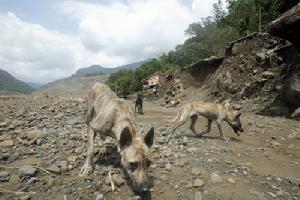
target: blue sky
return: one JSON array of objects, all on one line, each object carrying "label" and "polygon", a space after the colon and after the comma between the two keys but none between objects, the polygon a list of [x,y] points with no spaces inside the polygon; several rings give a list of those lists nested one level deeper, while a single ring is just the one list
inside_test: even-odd
[{"label": "blue sky", "polygon": [[186,39],[184,31],[190,23],[195,22],[211,14],[212,4],[218,0],[117,0],[111,1],[105,0],[0,0],[0,67],[23,81],[43,83],[52,81],[70,75],[80,68],[95,64],[99,64],[105,67],[113,67],[157,56],[172,49]]},{"label": "blue sky", "polygon": [[77,25],[67,18],[57,15],[55,10],[61,0],[1,0],[0,8],[0,12],[4,13],[9,11],[16,14],[20,18],[25,21],[42,25],[52,30],[59,30],[65,33],[70,34],[76,34],[78,30]]}]

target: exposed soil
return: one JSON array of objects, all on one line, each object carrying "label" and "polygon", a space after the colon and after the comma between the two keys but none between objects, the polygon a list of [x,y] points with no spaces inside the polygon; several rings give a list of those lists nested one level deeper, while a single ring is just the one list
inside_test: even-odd
[{"label": "exposed soil", "polygon": [[[86,152],[85,145],[82,135],[87,130],[84,121],[84,102],[81,98],[55,97],[47,98],[30,96],[10,97],[0,97],[0,199],[102,199],[135,199],[139,198],[152,199],[300,199],[300,172],[299,168],[300,158],[300,125],[299,121],[278,117],[260,116],[253,113],[242,113],[242,121],[245,132],[239,137],[235,136],[230,127],[224,124],[224,134],[231,140],[227,142],[221,141],[215,123],[210,134],[200,139],[194,136],[192,132],[188,130],[189,123],[180,128],[175,134],[171,134],[171,128],[167,121],[175,116],[177,108],[166,108],[152,102],[145,102],[144,115],[138,115],[138,129],[151,125],[155,127],[155,141],[152,151],[152,163],[150,172],[153,182],[151,192],[140,197],[133,193],[129,182],[120,165],[119,158],[113,139],[108,137],[103,143],[97,136],[95,167],[93,175],[86,177],[77,176],[84,161]],[[111,187],[107,181],[109,170],[119,178],[119,185],[115,191],[111,191]],[[32,166],[38,170],[29,176],[24,176],[18,170],[26,165]],[[206,119],[198,119],[197,130],[202,130],[206,128]],[[33,128],[43,131],[35,134],[39,135],[40,139],[32,138],[29,133]],[[46,173],[44,169],[51,173]]]}]

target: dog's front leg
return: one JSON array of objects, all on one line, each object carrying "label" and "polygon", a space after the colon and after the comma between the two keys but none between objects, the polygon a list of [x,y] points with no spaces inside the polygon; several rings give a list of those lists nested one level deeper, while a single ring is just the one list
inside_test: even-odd
[{"label": "dog's front leg", "polygon": [[89,125],[88,126],[87,130],[88,132],[88,136],[87,153],[87,157],[85,162],[82,168],[81,169],[80,174],[85,175],[92,173],[93,169],[93,149],[94,145],[95,133]]},{"label": "dog's front leg", "polygon": [[220,134],[221,139],[225,141],[229,141],[228,140],[223,134],[222,127],[222,120],[221,119],[217,119],[217,121],[216,121]]}]

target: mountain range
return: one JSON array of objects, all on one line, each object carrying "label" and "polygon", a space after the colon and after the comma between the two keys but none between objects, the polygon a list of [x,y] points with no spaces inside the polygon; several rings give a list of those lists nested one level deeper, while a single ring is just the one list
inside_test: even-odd
[{"label": "mountain range", "polygon": [[12,92],[28,94],[36,90],[35,93],[39,94],[60,95],[78,95],[85,94],[92,85],[97,82],[105,82],[109,76],[109,74],[114,73],[122,69],[127,69],[134,70],[139,67],[150,59],[147,60],[136,62],[129,64],[124,65],[114,68],[105,68],[100,65],[92,65],[88,67],[79,69],[72,76],[57,80],[47,84],[43,85],[32,82],[25,83],[15,78],[7,72],[0,69],[0,91],[6,91],[6,93],[12,93]]},{"label": "mountain range", "polygon": [[114,73],[122,69],[127,69],[134,70],[139,67],[146,62],[150,60],[148,59],[146,60],[145,60],[128,64],[124,65],[114,68],[105,68],[100,65],[92,65],[88,67],[77,70],[75,74],[71,76],[81,77],[85,76],[89,76],[99,74],[109,74]]},{"label": "mountain range", "polygon": [[30,93],[35,90],[30,86],[24,82],[21,81],[17,79],[7,72],[1,69],[0,70],[0,91],[2,92],[4,91],[8,93],[22,93],[26,94]]}]

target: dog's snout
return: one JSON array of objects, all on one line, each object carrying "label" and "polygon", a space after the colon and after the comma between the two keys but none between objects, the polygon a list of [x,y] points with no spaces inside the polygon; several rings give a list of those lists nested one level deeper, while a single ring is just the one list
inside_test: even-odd
[{"label": "dog's snout", "polygon": [[148,182],[144,182],[146,183],[137,184],[136,186],[136,190],[139,192],[145,192],[149,191],[149,186]]}]

